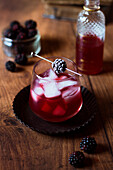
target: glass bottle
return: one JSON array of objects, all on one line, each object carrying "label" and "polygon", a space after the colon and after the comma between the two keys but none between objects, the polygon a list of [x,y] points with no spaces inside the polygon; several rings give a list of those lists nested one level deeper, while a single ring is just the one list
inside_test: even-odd
[{"label": "glass bottle", "polygon": [[105,35],[105,17],[102,11],[100,11],[100,0],[85,0],[85,4],[82,11],[79,14],[77,20],[76,40],[76,63],[78,67],[78,70],[83,73],[88,75],[91,74],[96,74],[102,71],[103,65],[103,54]]}]

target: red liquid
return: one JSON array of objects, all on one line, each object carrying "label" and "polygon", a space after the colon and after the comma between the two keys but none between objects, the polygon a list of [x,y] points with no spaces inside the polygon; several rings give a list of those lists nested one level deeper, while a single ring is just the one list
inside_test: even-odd
[{"label": "red liquid", "polygon": [[[43,119],[49,121],[53,122],[57,122],[64,121],[72,117],[77,114],[80,109],[82,105],[82,99],[80,86],[77,83],[76,79],[73,78],[69,79],[68,83],[71,82],[71,86],[67,86],[67,82],[65,85],[68,87],[61,88],[59,94],[57,94],[57,96],[52,97],[48,97],[44,96],[49,94],[49,93],[47,94],[44,90],[44,93],[40,92],[42,91],[39,92],[39,88],[42,88],[43,90],[43,84],[37,83],[37,78],[36,78],[33,83],[31,90],[30,88],[29,104],[33,112]],[[63,76],[69,78],[70,76],[66,74],[61,74],[56,80],[58,81]],[[49,88],[49,92],[53,90],[52,88]],[[58,88],[58,83],[57,86]],[[39,94],[36,93],[38,92]],[[37,87],[37,91],[36,89]],[[47,89],[47,86],[46,87]]]},{"label": "red liquid", "polygon": [[79,35],[76,39],[76,63],[78,67],[78,70],[83,73],[86,74],[96,74],[102,71],[103,63],[103,54],[104,42],[101,40],[96,36],[90,35],[85,35],[87,36],[79,37]]}]

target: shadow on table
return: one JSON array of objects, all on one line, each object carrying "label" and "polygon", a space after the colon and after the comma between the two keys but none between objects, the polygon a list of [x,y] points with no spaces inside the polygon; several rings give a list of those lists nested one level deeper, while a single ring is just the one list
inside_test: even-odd
[{"label": "shadow on table", "polygon": [[101,153],[105,152],[109,150],[109,147],[103,144],[98,143],[95,153],[96,154],[103,154]]},{"label": "shadow on table", "polygon": [[[29,58],[27,63],[26,66],[30,66],[35,64],[36,62],[37,61],[33,61],[32,58]],[[31,60],[30,61],[30,59],[31,59]]]},{"label": "shadow on table", "polygon": [[15,72],[19,73],[17,72],[23,72],[24,70],[24,68],[20,67],[16,67],[16,68]]},{"label": "shadow on table", "polygon": [[42,55],[46,54],[50,53],[49,54],[54,51],[54,52],[57,51],[62,48],[63,45],[64,47],[65,41],[63,39],[59,39],[56,37],[43,36],[41,39],[41,50],[40,54]]},{"label": "shadow on table", "polygon": [[103,72],[101,73],[113,72],[113,61],[104,61],[103,66]]},{"label": "shadow on table", "polygon": [[23,65],[17,66],[15,72],[19,73],[17,72],[23,72],[25,69],[25,67],[32,65],[36,64],[35,63],[35,61],[29,60],[26,65]]}]

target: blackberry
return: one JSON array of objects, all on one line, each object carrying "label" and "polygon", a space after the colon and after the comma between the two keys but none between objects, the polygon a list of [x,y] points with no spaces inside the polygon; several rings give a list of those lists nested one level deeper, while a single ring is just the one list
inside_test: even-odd
[{"label": "blackberry", "polygon": [[18,34],[20,32],[25,32],[25,28],[24,27],[20,25],[19,29],[17,30]]},{"label": "blackberry", "polygon": [[24,50],[24,46],[19,46],[15,44],[14,47],[14,51],[15,55],[23,53]]},{"label": "blackberry", "polygon": [[20,26],[18,30],[17,31],[18,33],[22,32],[26,34],[27,36],[28,30],[29,29],[22,27],[24,26]]},{"label": "blackberry", "polygon": [[33,37],[37,34],[37,30],[35,29],[28,29],[28,38],[32,38]]},{"label": "blackberry", "polygon": [[62,73],[66,70],[67,66],[65,61],[61,59],[57,59],[52,63],[52,67],[53,69],[56,73],[57,74]]},{"label": "blackberry", "polygon": [[84,156],[83,152],[77,151],[76,151],[72,153],[69,158],[69,162],[72,166],[77,167],[82,167],[84,163],[85,156]]},{"label": "blackberry", "polygon": [[88,137],[84,137],[80,143],[80,147],[83,151],[84,149],[84,152],[89,153],[93,153],[95,151],[97,144],[94,138],[92,137],[86,136]]},{"label": "blackberry", "polygon": [[15,31],[14,33],[12,30],[13,29],[6,29],[3,34],[4,34],[4,36],[11,39],[15,39],[16,37]]},{"label": "blackberry", "polygon": [[27,61],[27,59],[26,55],[23,53],[19,54],[18,53],[15,57],[15,62],[20,65],[26,65]]},{"label": "blackberry", "polygon": [[17,31],[19,29],[20,25],[21,24],[17,21],[12,21],[10,24],[10,26],[13,31]]},{"label": "blackberry", "polygon": [[7,61],[5,65],[6,69],[9,71],[14,72],[16,68],[16,67],[15,63],[11,61]]},{"label": "blackberry", "polygon": [[26,28],[29,29],[35,29],[37,25],[37,23],[35,21],[31,20],[27,20],[25,23]]},{"label": "blackberry", "polygon": [[16,40],[23,40],[27,38],[25,37],[27,37],[25,32],[19,32],[16,38]]}]

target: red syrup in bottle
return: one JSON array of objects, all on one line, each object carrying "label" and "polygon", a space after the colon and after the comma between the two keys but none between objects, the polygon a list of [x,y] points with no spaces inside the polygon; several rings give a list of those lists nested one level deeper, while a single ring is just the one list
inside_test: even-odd
[{"label": "red syrup in bottle", "polygon": [[83,73],[88,75],[91,74],[96,74],[102,71],[103,63],[103,55],[104,41],[103,41],[98,37],[96,35],[86,34],[88,35],[81,36],[77,36],[76,39],[76,63],[79,71]]}]

